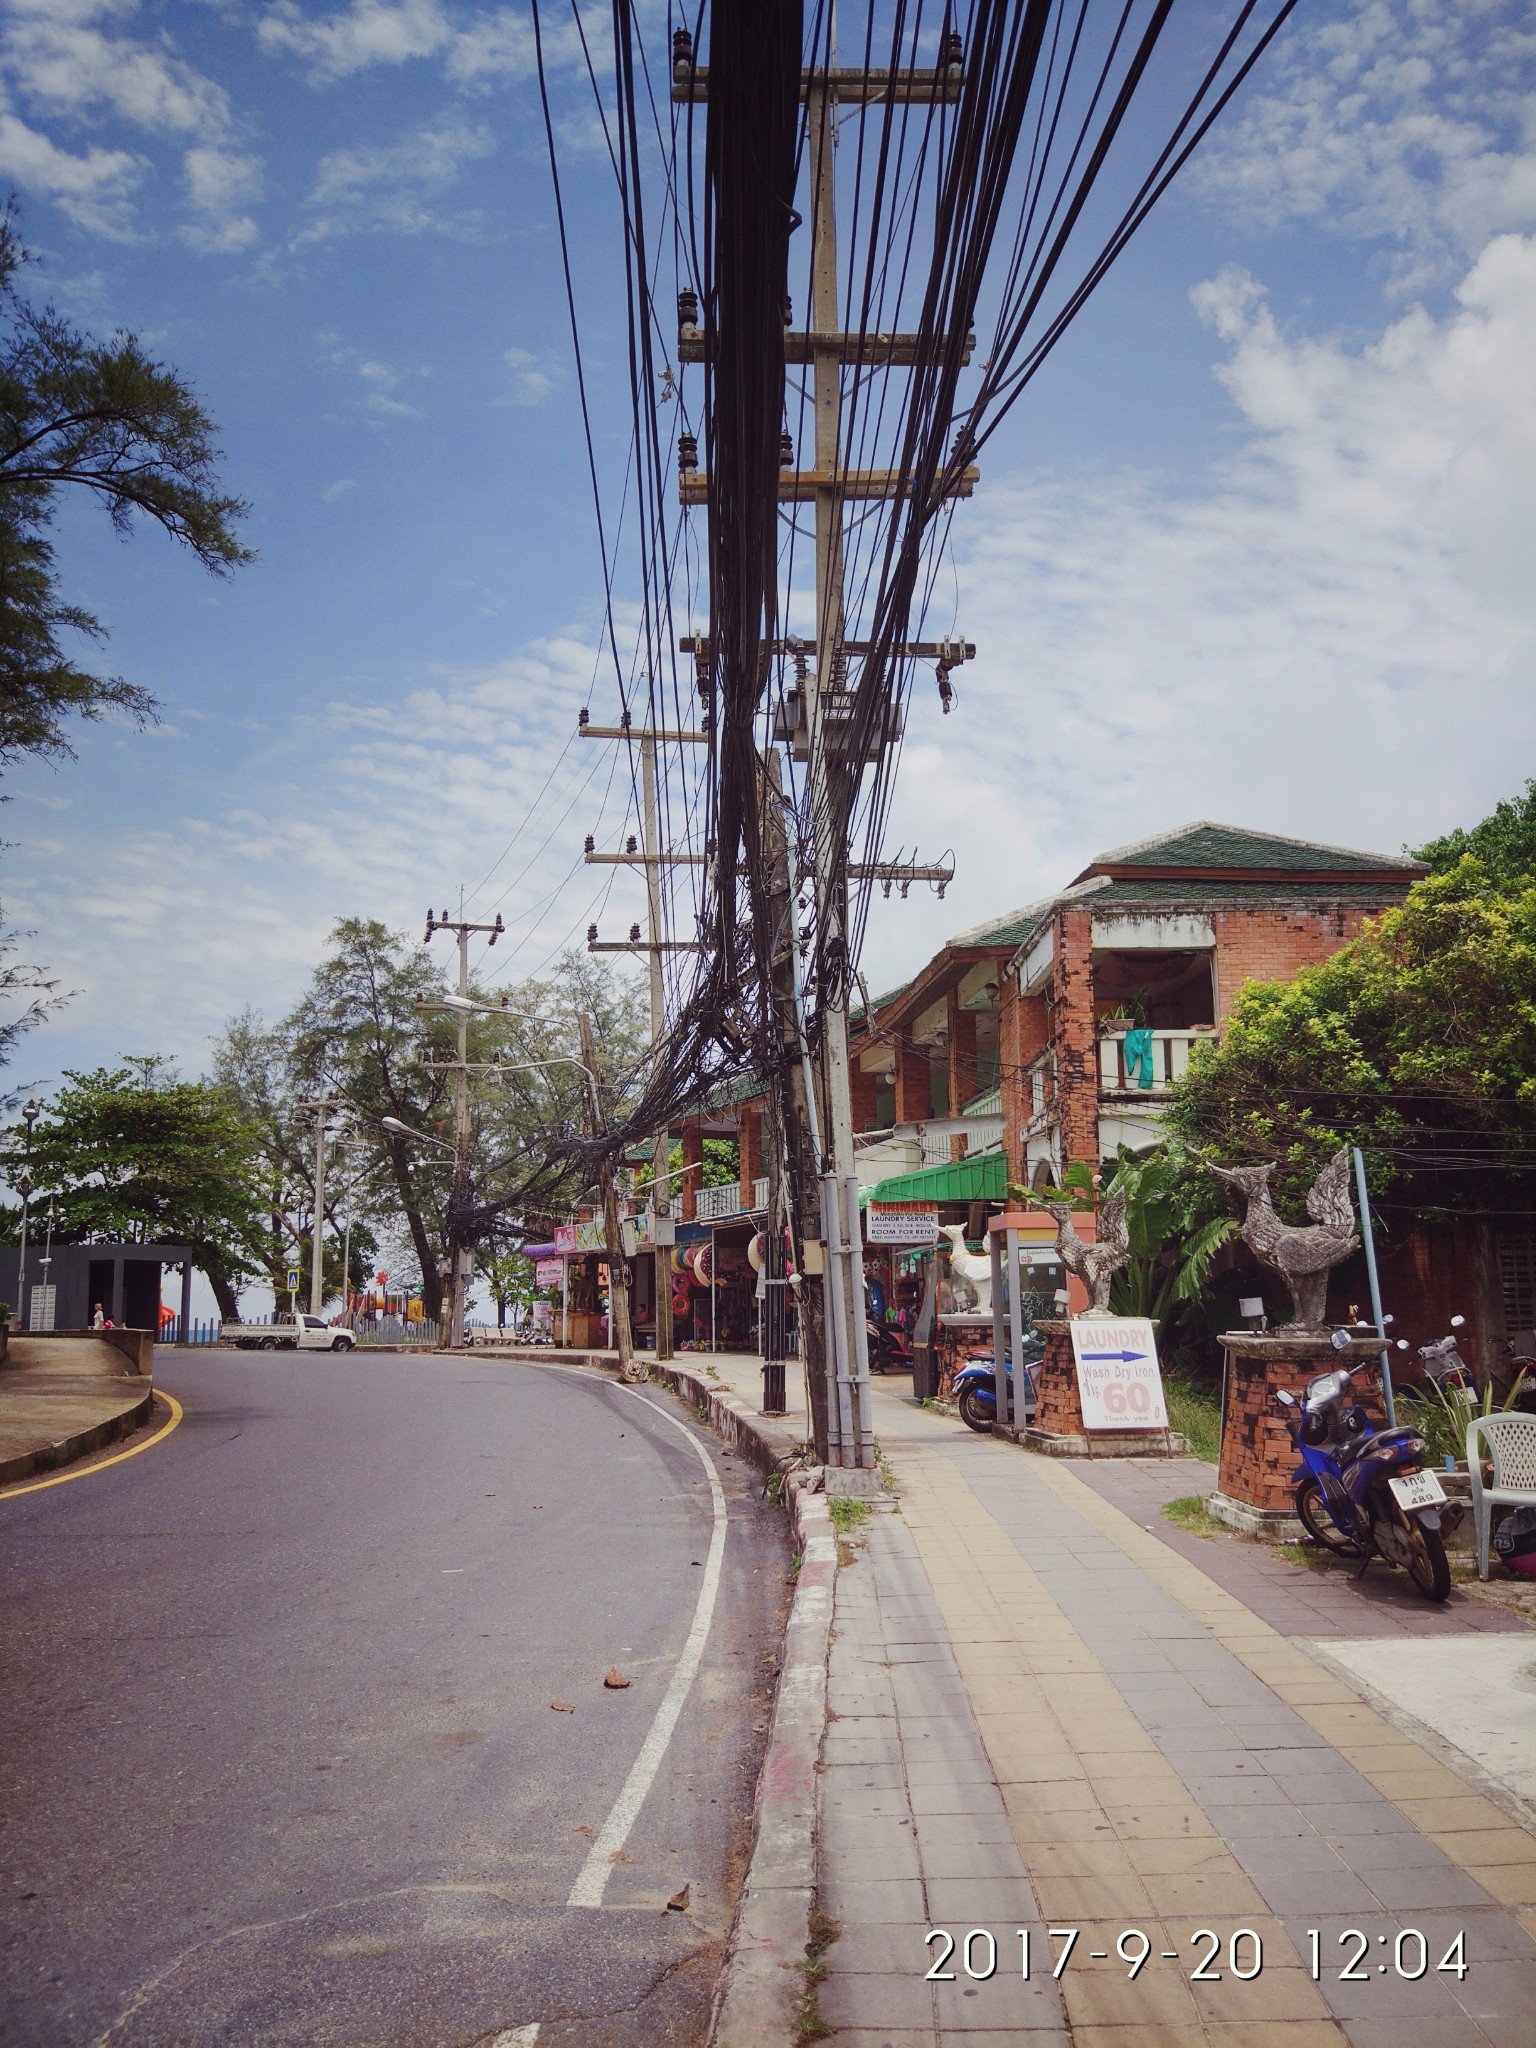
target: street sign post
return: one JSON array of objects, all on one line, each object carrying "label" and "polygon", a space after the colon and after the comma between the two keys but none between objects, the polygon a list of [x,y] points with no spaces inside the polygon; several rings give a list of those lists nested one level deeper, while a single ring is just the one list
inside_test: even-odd
[{"label": "street sign post", "polygon": [[1169,1425],[1152,1321],[1144,1318],[1078,1317],[1070,1322],[1082,1414],[1086,1430],[1166,1430]]},{"label": "street sign post", "polygon": [[296,1293],[300,1283],[300,1274],[297,1267],[289,1267],[286,1271],[286,1289],[291,1293]]}]

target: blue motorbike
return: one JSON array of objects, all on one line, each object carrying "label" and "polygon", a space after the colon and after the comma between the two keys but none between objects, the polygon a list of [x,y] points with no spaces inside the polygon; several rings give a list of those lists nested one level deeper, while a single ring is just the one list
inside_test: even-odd
[{"label": "blue motorbike", "polygon": [[[955,1376],[953,1390],[959,1415],[969,1428],[979,1433],[988,1433],[995,1422],[997,1411],[995,1362],[992,1355],[973,1355]],[[1032,1417],[1035,1407],[1035,1389],[1029,1368],[1043,1356],[1043,1346],[1038,1338],[1025,1339],[1023,1354],[1024,1378],[1024,1398],[1022,1412],[1011,1389],[1012,1373],[1010,1368],[1007,1375],[1013,1412],[1024,1419]]]},{"label": "blue motorbike", "polygon": [[1446,1600],[1452,1584],[1441,1531],[1459,1523],[1463,1505],[1448,1499],[1434,1471],[1423,1469],[1424,1440],[1411,1425],[1376,1430],[1363,1406],[1352,1398],[1351,1381],[1372,1367],[1366,1364],[1321,1374],[1309,1382],[1301,1399],[1285,1390],[1277,1390],[1292,1443],[1301,1460],[1291,1476],[1296,1515],[1310,1540],[1341,1557],[1360,1559],[1358,1578],[1374,1556],[1405,1569],[1421,1594],[1436,1602]]}]

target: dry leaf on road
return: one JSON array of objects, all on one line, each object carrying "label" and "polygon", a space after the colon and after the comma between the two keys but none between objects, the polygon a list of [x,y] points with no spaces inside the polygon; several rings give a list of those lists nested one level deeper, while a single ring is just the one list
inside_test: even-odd
[{"label": "dry leaf on road", "polygon": [[549,1703],[551,1710],[564,1713],[574,1713],[574,1703],[553,1701]]},{"label": "dry leaf on road", "polygon": [[681,1912],[687,1910],[690,1893],[690,1886],[686,1884],[668,1900],[666,1910]]},{"label": "dry leaf on road", "polygon": [[622,1674],[617,1668],[612,1668],[607,1673],[604,1680],[604,1686],[608,1689],[627,1689],[631,1683],[630,1679]]}]

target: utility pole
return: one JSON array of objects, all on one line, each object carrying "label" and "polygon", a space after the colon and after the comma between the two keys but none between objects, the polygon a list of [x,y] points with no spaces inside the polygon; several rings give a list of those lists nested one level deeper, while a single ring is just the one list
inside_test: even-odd
[{"label": "utility pole", "polygon": [[[610,1331],[618,1354],[620,1378],[633,1381],[644,1376],[635,1367],[629,1309],[627,1264],[618,1209],[614,1167],[611,1155],[604,1149],[599,1162],[599,1183],[602,1197],[609,1272]],[[590,1016],[583,1011],[578,1018],[583,1062],[587,1070],[592,1109],[594,1139],[601,1143],[606,1129],[596,1063],[595,1037]]]},{"label": "utility pole", "polygon": [[[695,942],[664,941],[660,871],[664,866],[701,864],[703,856],[663,853],[659,836],[658,741],[707,745],[707,731],[644,729],[635,734],[626,715],[618,727],[593,727],[583,712],[579,728],[582,737],[640,740],[643,820],[643,851],[628,850],[617,855],[599,854],[589,839],[585,855],[588,864],[637,865],[644,867],[647,892],[648,930],[643,942],[633,935],[628,942],[600,942],[592,929],[588,942],[590,951],[644,951],[648,959],[651,1046],[658,1045],[665,1031],[665,991],[661,960],[663,951],[698,950]],[[661,1241],[672,1234],[658,1227],[653,1252],[657,1360],[673,1358],[673,1325],[669,1246]],[[671,1216],[670,1132],[663,1130],[655,1135],[653,1154],[652,1203],[657,1225]]]},{"label": "utility pole", "polygon": [[[470,1116],[468,1038],[469,1010],[456,1009],[456,1060],[436,1063],[451,1070],[453,1078],[454,1132],[454,1173],[448,1211],[449,1291],[449,1349],[458,1348],[464,1341],[465,1297],[473,1248],[461,1242],[459,1218],[467,1201],[470,1180],[471,1122]],[[458,950],[458,995],[466,1003],[469,997],[469,941],[472,934],[486,934],[492,946],[505,928],[500,913],[492,925],[450,918],[446,911],[435,917],[429,908],[426,923],[426,941],[441,929],[456,933]]]},{"label": "utility pole", "polygon": [[[838,68],[830,46],[825,61],[802,72],[811,237],[811,303],[808,329],[784,335],[786,361],[813,367],[814,467],[780,472],[779,500],[815,505],[816,642],[772,642],[768,651],[795,654],[799,689],[794,718],[776,733],[809,768],[809,874],[823,961],[847,962],[848,878],[903,884],[922,878],[946,885],[953,871],[910,863],[847,864],[847,845],[829,843],[833,818],[851,815],[852,805],[838,802],[863,773],[846,740],[854,701],[846,682],[847,656],[872,650],[846,638],[842,508],[847,501],[901,498],[910,486],[899,470],[851,470],[843,467],[842,370],[848,363],[886,370],[919,362],[920,336],[844,333],[839,322],[834,162],[839,108],[958,100],[963,80],[961,38],[945,30],[937,69],[889,71]],[[817,1450],[829,1464],[870,1470],[875,1463],[865,1328],[862,1241],[852,1115],[847,983],[816,990],[821,1033],[819,1091],[811,1074],[796,944],[793,999],[807,1092],[803,1123],[792,1090],[785,1087],[786,1148],[792,1163],[808,1147],[817,1154],[820,1241],[824,1249],[825,1381],[811,1391]],[[674,32],[673,101],[697,102],[709,99],[708,67],[694,63],[691,35]],[[933,654],[943,691],[951,668],[975,653],[967,642],[916,643],[893,647],[896,659]],[[711,344],[697,323],[697,296],[687,292],[680,303],[679,360],[704,361]],[[710,479],[690,465],[679,476],[683,504],[709,504]],[[813,1371],[817,1321],[803,1294],[801,1322]],[[950,482],[949,495],[969,497],[979,474],[969,465]],[[709,643],[697,638],[690,645],[704,671]],[[887,729],[874,742],[881,750],[898,735]]]},{"label": "utility pole", "polygon": [[323,1270],[323,1247],[326,1151],[329,1117],[340,1104],[340,1097],[328,1094],[320,1098],[296,1104],[297,1109],[315,1114],[316,1129],[313,1218],[311,1240],[310,1313],[318,1316],[322,1313],[324,1297]]}]

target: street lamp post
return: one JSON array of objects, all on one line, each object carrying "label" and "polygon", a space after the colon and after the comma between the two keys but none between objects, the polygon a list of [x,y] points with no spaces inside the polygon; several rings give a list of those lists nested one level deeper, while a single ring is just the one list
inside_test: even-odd
[{"label": "street lamp post", "polygon": [[26,1309],[26,1267],[30,1197],[33,1187],[30,1175],[30,1151],[34,1125],[41,1109],[34,1098],[29,1098],[21,1113],[26,1125],[25,1160],[22,1175],[15,1184],[23,1199],[23,1208],[18,1267],[18,1289],[17,1320],[18,1328],[24,1331],[29,1325]]}]

